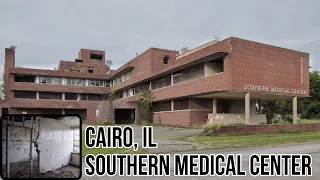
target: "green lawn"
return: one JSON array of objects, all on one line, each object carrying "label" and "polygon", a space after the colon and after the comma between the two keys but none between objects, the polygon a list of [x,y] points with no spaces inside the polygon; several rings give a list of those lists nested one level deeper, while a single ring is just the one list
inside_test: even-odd
[{"label": "green lawn", "polygon": [[[116,154],[114,153],[121,154],[141,154],[146,152],[141,148],[138,148],[137,152],[132,149],[120,148],[94,148],[92,149],[86,148],[85,143],[85,134],[83,131],[82,136],[82,155],[83,157],[87,155],[88,154],[95,154],[93,155],[102,154]],[[90,136],[93,137],[95,136]]]},{"label": "green lawn", "polygon": [[235,148],[240,147],[263,146],[269,146],[283,144],[300,143],[312,141],[320,141],[320,131],[313,131],[311,132],[295,132],[267,134],[251,135],[221,135],[215,136],[197,135],[180,138],[178,139],[183,141],[192,142],[196,142],[202,144],[214,146],[218,149],[223,148]]}]

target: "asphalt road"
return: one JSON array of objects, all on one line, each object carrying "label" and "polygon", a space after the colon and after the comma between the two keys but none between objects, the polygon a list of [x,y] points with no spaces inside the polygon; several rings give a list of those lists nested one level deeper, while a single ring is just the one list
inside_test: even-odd
[{"label": "asphalt road", "polygon": [[[83,163],[82,179],[151,179],[155,180],[160,179],[171,179],[169,180],[180,179],[184,180],[191,179],[198,179],[202,180],[211,179],[237,179],[242,180],[253,179],[257,180],[258,179],[267,179],[278,180],[276,179],[284,180],[288,179],[289,180],[300,180],[304,179],[311,180],[320,180],[320,143],[307,143],[303,144],[284,145],[273,147],[265,147],[243,148],[239,149],[217,150],[208,150],[192,152],[180,153],[178,154],[225,154],[223,155],[232,154],[242,154],[242,169],[247,172],[247,176],[241,177],[223,176],[221,177],[213,176],[191,177],[193,176],[175,177],[173,174],[174,170],[174,166],[173,162],[174,161],[170,161],[171,173],[171,177],[164,177],[166,176],[159,177],[153,176],[155,177],[136,177],[132,176],[128,177],[122,176],[112,176],[114,177],[106,176],[99,177],[97,176],[93,176],[89,177],[85,175],[85,168],[87,167],[85,163]],[[312,177],[307,177],[279,176],[264,177],[258,176],[256,177],[250,176],[249,169],[249,157],[253,154],[307,154],[311,155],[312,159]],[[173,152],[171,155],[171,160],[173,159]]]}]

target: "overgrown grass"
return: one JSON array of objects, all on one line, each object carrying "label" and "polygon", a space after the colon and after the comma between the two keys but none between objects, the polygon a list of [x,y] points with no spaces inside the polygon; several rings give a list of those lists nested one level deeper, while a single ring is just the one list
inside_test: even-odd
[{"label": "overgrown grass", "polygon": [[[139,147],[135,152],[133,148],[128,149],[126,148],[101,148],[103,147],[97,148],[93,148],[91,149],[86,147],[85,144],[85,134],[83,131],[82,136],[82,156],[84,157],[88,154],[95,154],[93,155],[102,154],[116,154],[114,153],[121,154],[141,154],[146,152],[141,148]],[[95,136],[91,135],[91,138],[95,138]]]},{"label": "overgrown grass", "polygon": [[240,147],[263,146],[270,146],[282,144],[300,143],[312,141],[320,141],[320,131],[315,131],[303,132],[282,132],[270,134],[248,135],[217,135],[213,136],[203,135],[202,134],[198,135],[184,137],[178,139],[180,140],[190,142],[196,142],[202,144],[213,146],[216,148],[233,148]]},{"label": "overgrown grass", "polygon": [[298,120],[298,124],[319,124],[320,122],[319,118],[318,120],[303,119],[300,120]]}]

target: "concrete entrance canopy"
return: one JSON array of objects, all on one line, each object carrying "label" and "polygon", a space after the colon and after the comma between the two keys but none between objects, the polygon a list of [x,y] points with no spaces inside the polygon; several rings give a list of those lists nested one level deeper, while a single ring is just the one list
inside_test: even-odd
[{"label": "concrete entrance canopy", "polygon": [[[217,91],[215,92],[207,93],[193,96],[193,98],[207,98],[205,99],[212,98],[213,100],[212,113],[208,114],[208,123],[236,123],[253,124],[257,124],[266,123],[266,115],[262,113],[262,108],[261,102],[265,100],[265,101],[270,100],[293,99],[293,115],[294,123],[296,123],[297,117],[297,105],[296,96],[292,96],[281,94],[272,93],[272,94],[268,93],[248,92],[224,91]],[[217,99],[228,100],[228,112],[217,112]]]},{"label": "concrete entrance canopy", "polygon": [[[244,97],[246,92],[227,91],[217,91],[215,92],[207,93],[193,96],[193,97],[198,98],[214,98],[231,99],[244,99]],[[290,99],[293,97],[291,96],[281,94],[277,94],[261,93],[250,93],[250,99],[254,99],[259,100],[257,99],[264,100],[277,100],[286,99]]]}]

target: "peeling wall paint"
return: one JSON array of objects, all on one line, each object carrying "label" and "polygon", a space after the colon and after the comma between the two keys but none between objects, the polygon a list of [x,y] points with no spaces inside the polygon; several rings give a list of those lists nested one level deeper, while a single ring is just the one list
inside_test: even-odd
[{"label": "peeling wall paint", "polygon": [[[30,129],[27,129],[19,127],[14,127],[10,126],[9,129],[9,145],[8,143],[9,149],[9,162],[17,162],[22,161],[29,160],[30,146]],[[6,130],[5,121],[2,125],[2,163],[5,164],[6,160]],[[37,158],[38,156],[37,152],[33,148],[33,158]],[[30,121],[26,121],[24,126],[31,127],[31,123]],[[36,137],[37,131],[38,133],[37,128],[32,137]],[[22,123],[15,122],[16,125],[18,125],[22,126]]]},{"label": "peeling wall paint", "polygon": [[44,118],[40,120],[41,126],[39,140],[39,144],[38,142],[40,153],[40,173],[45,173],[45,172],[54,170],[63,166],[68,165],[71,159],[71,153],[73,150],[73,131],[70,127],[59,122],[53,119],[48,119]]},{"label": "peeling wall paint", "polygon": [[[40,152],[40,173],[48,172],[69,164],[71,159],[71,153],[73,152],[74,130],[69,126],[75,126],[80,124],[79,118],[65,118],[62,120],[51,119],[38,117],[34,122],[33,128],[34,126],[33,142],[37,137],[38,133],[40,129],[39,137],[37,141]],[[15,162],[29,160],[30,144],[30,129],[27,129],[19,127],[15,127],[11,126],[13,127],[9,127],[9,162]],[[2,125],[2,151],[2,159],[3,157],[2,163],[5,164],[6,158],[5,159],[6,151],[6,121]],[[38,154],[33,147],[33,159],[38,159]],[[31,121],[25,121],[24,124],[25,127],[31,127]],[[22,122],[16,122],[13,124],[17,125],[22,126]],[[39,126],[38,122],[40,122],[40,128],[39,130]]]}]

